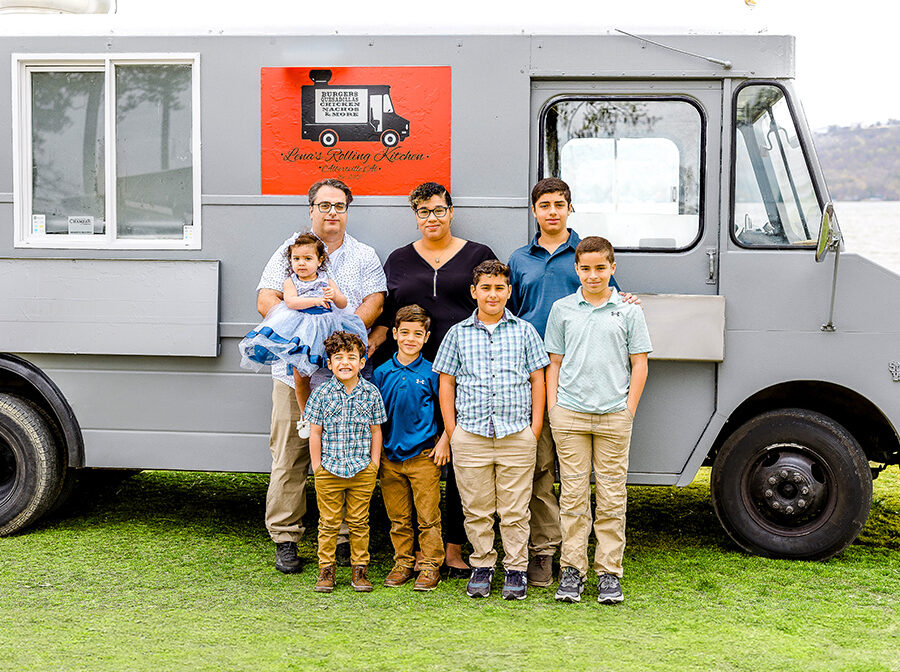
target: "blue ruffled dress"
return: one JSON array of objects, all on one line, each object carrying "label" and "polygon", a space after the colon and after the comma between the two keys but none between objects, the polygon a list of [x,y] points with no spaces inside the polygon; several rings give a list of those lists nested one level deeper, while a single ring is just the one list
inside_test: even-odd
[{"label": "blue ruffled dress", "polygon": [[[258,371],[264,366],[270,366],[280,360],[287,363],[289,374],[292,367],[304,376],[310,376],[318,369],[326,366],[324,340],[337,331],[346,331],[357,334],[367,346],[367,331],[363,322],[357,315],[341,311],[332,304],[330,308],[314,307],[302,310],[289,309],[283,301],[273,308],[262,322],[245,336],[239,344],[242,368]],[[329,283],[325,273],[319,273],[316,279],[308,282],[300,280],[295,273],[290,276],[300,297],[322,297]]]}]

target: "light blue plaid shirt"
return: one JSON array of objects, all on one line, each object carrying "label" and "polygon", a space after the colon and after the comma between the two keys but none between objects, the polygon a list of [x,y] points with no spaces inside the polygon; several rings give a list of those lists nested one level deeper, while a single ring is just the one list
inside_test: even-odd
[{"label": "light blue plaid shirt", "polygon": [[371,461],[371,443],[372,437],[370,425],[381,424],[387,420],[384,404],[377,388],[361,377],[352,392],[348,393],[342,383],[337,378],[333,377],[312,391],[306,405],[305,417],[310,423],[322,426],[322,466],[329,472],[337,476],[349,478],[365,469]]},{"label": "light blue plaid shirt", "polygon": [[453,326],[442,341],[433,366],[434,371],[456,376],[456,401],[457,423],[465,431],[482,436],[501,438],[521,431],[530,425],[532,400],[529,374],[548,365],[549,359],[539,335],[531,324],[513,315],[507,310],[491,334],[474,312],[472,316]]}]

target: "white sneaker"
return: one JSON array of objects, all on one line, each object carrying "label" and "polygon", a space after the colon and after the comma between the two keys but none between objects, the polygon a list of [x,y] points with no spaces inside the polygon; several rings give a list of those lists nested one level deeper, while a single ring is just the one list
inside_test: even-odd
[{"label": "white sneaker", "polygon": [[300,420],[298,420],[296,424],[296,428],[298,435],[301,439],[309,439],[311,432],[311,428],[310,423],[302,414]]}]

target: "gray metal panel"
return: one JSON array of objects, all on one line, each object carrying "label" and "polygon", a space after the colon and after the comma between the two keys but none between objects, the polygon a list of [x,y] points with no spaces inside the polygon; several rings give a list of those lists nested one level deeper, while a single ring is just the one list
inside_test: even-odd
[{"label": "gray metal panel", "polygon": [[88,430],[84,432],[85,442],[85,466],[95,467],[188,470],[208,470],[242,472],[268,472],[271,465],[271,457],[268,446],[268,434],[231,434],[192,432],[105,431]]},{"label": "gray metal panel", "polygon": [[532,74],[537,77],[666,78],[775,77],[793,77],[795,68],[794,49],[795,37],[771,35],[652,35],[650,39],[666,45],[705,56],[732,61],[732,69],[726,69],[721,65],[693,56],[677,53],[632,37],[621,35],[595,36],[536,36],[532,38]]},{"label": "gray metal panel", "polygon": [[218,261],[212,261],[67,260],[55,259],[0,259],[0,350],[23,353],[57,352],[70,353],[196,356],[216,356],[218,341]]},{"label": "gray metal panel", "polygon": [[716,364],[700,362],[654,361],[650,363],[648,379],[635,420],[629,460],[629,472],[663,473],[676,474],[681,472],[700,434],[715,410],[713,391],[716,383]]}]

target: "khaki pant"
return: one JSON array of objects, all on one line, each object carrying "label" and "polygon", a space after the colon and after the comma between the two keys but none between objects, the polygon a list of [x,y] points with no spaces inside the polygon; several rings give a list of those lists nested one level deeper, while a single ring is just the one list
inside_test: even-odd
[{"label": "khaki pant", "polygon": [[318,558],[320,566],[334,564],[339,532],[346,505],[345,521],[349,529],[349,539],[352,565],[367,565],[369,561],[369,505],[376,483],[377,469],[371,461],[368,466],[357,474],[349,478],[333,475],[321,466],[315,471],[315,486],[320,517],[318,529]]},{"label": "khaki pant", "polygon": [[545,410],[543,427],[537,443],[536,458],[530,507],[530,541],[529,548],[532,555],[554,555],[561,542],[559,504],[554,490],[556,457],[556,453],[552,437],[549,419]]},{"label": "khaki pant", "polygon": [[270,449],[272,456],[272,466],[266,501],[265,523],[272,540],[277,543],[290,541],[299,542],[304,532],[302,518],[306,511],[306,486],[310,463],[309,442],[298,437],[295,427],[300,413],[294,390],[289,385],[273,379],[272,410],[270,437]]},{"label": "khaki pant", "polygon": [[473,567],[494,567],[498,556],[494,548],[494,515],[499,514],[500,521],[499,528],[505,556],[503,563],[506,570],[526,570],[528,562],[529,513],[537,441],[529,426],[518,433],[498,439],[479,436],[468,432],[457,426],[451,437],[453,464],[462,501],[467,536],[474,549],[468,560]]},{"label": "khaki pant", "polygon": [[414,532],[412,524],[412,513],[414,505],[418,523],[420,549],[422,553],[420,567],[438,569],[444,561],[440,508],[440,469],[429,456],[430,448],[416,456],[401,462],[395,462],[382,458],[380,474],[382,496],[391,525],[391,540],[395,551],[394,558],[395,564],[411,568],[415,566],[414,543]]},{"label": "khaki pant", "polygon": [[592,467],[594,472],[596,504],[593,528],[597,540],[593,568],[598,573],[609,573],[622,577],[622,561],[625,545],[625,524],[627,497],[626,484],[629,451],[633,417],[628,410],[606,414],[591,414],[572,411],[556,404],[549,413],[553,436],[556,442],[560,468],[561,491],[559,504],[562,535],[561,567],[574,567],[584,575],[588,569],[587,548],[591,525],[590,498],[590,477]]}]

